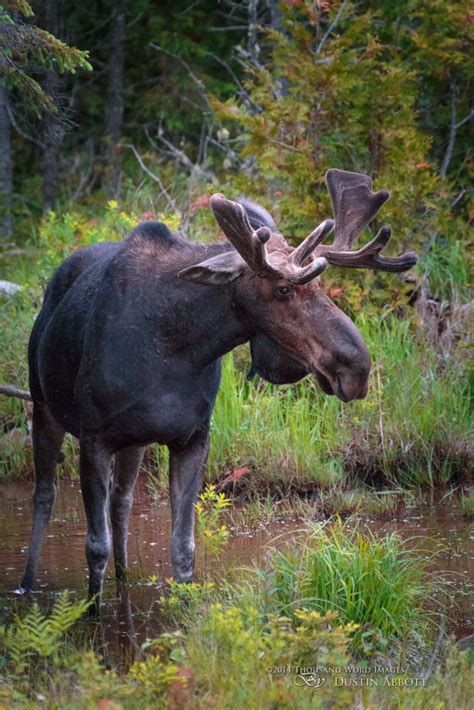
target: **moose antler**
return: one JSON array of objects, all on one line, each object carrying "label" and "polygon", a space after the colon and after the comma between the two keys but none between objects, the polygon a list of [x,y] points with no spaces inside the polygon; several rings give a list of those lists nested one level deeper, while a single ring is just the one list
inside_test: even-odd
[{"label": "moose antler", "polygon": [[[263,278],[275,277],[283,278],[295,284],[304,284],[318,275],[328,266],[325,257],[318,257],[304,267],[302,265],[304,260],[296,262],[286,257],[272,263],[271,254],[267,253],[266,244],[270,239],[272,232],[268,227],[260,227],[255,231],[250,224],[245,208],[238,203],[227,199],[222,194],[214,194],[211,198],[210,203],[217,221],[224,233],[245,261],[256,274]],[[324,238],[332,228],[333,224],[332,220],[326,220],[318,229]],[[282,236],[278,235],[284,245],[288,247]]]},{"label": "moose antler", "polygon": [[[304,284],[316,277],[330,264],[351,268],[364,268],[390,272],[404,272],[417,263],[419,257],[413,252],[408,252],[396,257],[388,257],[380,254],[391,238],[391,227],[384,226],[370,242],[358,250],[350,251],[360,233],[367,226],[390,196],[389,190],[372,191],[372,180],[366,175],[342,170],[332,169],[326,173],[326,182],[333,205],[334,220],[326,220],[314,230],[297,248],[290,252],[290,247],[279,232],[273,232],[267,225],[254,230],[251,225],[245,208],[240,204],[227,199],[221,193],[211,196],[211,206],[218,223],[235,248],[252,270],[262,278],[283,278],[295,284]],[[334,226],[335,235],[333,245],[325,246],[323,242]],[[280,245],[268,252],[266,246],[272,236]]]},{"label": "moose antler", "polygon": [[[335,236],[333,244],[328,247],[321,244],[322,239],[318,239],[314,252],[318,257],[324,256],[330,264],[352,268],[367,268],[381,271],[396,272],[406,271],[417,263],[419,257],[413,252],[408,252],[396,257],[387,257],[380,254],[391,238],[391,228],[387,226],[382,227],[374,239],[357,251],[349,251],[360,232],[367,226],[390,196],[389,190],[372,191],[372,181],[367,175],[334,169],[330,169],[326,174],[326,183],[332,200],[335,222]],[[293,254],[302,249],[306,242],[312,238],[313,232]]]},{"label": "moose antler", "polygon": [[216,220],[224,233],[249,266],[260,276],[278,275],[278,271],[268,261],[265,245],[270,238],[271,230],[264,226],[255,231],[251,226],[245,209],[239,204],[226,198],[221,194],[213,194],[210,203]]}]

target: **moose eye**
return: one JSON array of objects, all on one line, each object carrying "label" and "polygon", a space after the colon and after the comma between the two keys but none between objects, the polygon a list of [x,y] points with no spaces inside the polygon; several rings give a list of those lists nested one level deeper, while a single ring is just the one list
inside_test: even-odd
[{"label": "moose eye", "polygon": [[284,300],[289,298],[292,294],[293,290],[290,286],[286,285],[281,285],[283,286],[278,286],[275,290],[275,294],[277,298]]}]

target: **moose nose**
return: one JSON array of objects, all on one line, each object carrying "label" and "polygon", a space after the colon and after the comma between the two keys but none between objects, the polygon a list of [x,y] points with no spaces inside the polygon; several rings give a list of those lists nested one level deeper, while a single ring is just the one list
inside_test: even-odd
[{"label": "moose nose", "polygon": [[368,370],[366,373],[362,373],[357,377],[352,376],[354,375],[346,376],[341,374],[337,375],[336,382],[337,385],[335,393],[340,400],[344,402],[348,402],[357,399],[363,399],[367,396],[368,390]]}]

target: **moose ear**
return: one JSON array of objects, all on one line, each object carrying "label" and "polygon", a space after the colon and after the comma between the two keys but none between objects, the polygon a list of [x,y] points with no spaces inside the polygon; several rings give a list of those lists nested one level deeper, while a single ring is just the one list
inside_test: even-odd
[{"label": "moose ear", "polygon": [[246,263],[240,255],[236,251],[232,250],[210,258],[195,265],[186,268],[178,273],[178,277],[191,282],[210,285],[223,285],[231,282],[238,278],[243,272],[246,267]]}]

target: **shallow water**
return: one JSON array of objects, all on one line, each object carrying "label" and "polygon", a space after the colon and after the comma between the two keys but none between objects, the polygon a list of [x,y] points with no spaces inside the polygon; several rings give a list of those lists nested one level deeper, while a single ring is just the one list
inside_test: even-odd
[{"label": "shallow water", "polygon": [[[163,626],[158,599],[163,592],[163,585],[150,582],[148,578],[155,574],[161,582],[172,575],[169,558],[170,515],[167,500],[158,500],[142,477],[137,486],[130,524],[129,557],[132,581],[119,595],[113,577],[113,565],[109,564],[105,594],[103,622],[98,633],[104,635],[105,647],[127,649],[130,654],[145,638],[157,633]],[[387,519],[364,519],[363,523],[378,535],[396,530],[419,555],[429,556],[436,552],[436,557],[430,564],[431,571],[442,578],[450,595],[448,629],[459,639],[474,632],[473,602],[474,580],[474,529],[460,514],[455,505],[443,502],[408,507]],[[85,518],[78,482],[61,480],[51,523],[48,527],[38,570],[35,599],[49,605],[57,594],[66,588],[82,597],[86,589],[87,570],[84,553],[85,533]],[[2,601],[8,607],[22,603],[13,592],[17,588],[23,572],[30,532],[32,483],[3,483],[0,487],[0,593]],[[273,546],[281,546],[291,541],[305,523],[295,518],[274,522],[243,532],[233,532],[220,561],[211,563],[198,553],[196,581],[209,578],[218,584],[219,580],[238,577],[239,569],[256,561],[263,562]]]}]

